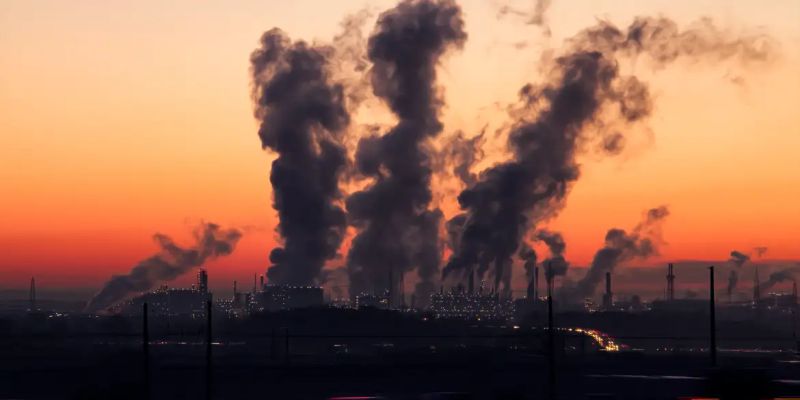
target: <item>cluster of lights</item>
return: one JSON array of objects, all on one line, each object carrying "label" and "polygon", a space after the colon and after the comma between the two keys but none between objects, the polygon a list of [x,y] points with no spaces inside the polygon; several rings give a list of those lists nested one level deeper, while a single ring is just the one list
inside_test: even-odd
[{"label": "cluster of lights", "polygon": [[578,333],[582,333],[588,336],[594,340],[603,351],[615,352],[620,351],[621,346],[617,343],[607,335],[600,332],[596,330],[576,328],[570,330]]},{"label": "cluster of lights", "polygon": [[448,293],[436,293],[431,295],[431,309],[438,318],[446,317],[451,318],[475,318],[480,319],[481,317],[498,318],[506,317],[513,314],[513,302],[499,299],[496,295],[471,294],[464,292],[452,291]]}]

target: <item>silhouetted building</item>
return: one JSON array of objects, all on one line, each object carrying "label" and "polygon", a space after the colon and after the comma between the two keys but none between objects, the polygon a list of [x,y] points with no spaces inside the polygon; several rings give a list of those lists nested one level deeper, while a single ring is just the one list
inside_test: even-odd
[{"label": "silhouetted building", "polygon": [[481,288],[477,293],[468,293],[462,286],[452,289],[448,292],[442,291],[431,295],[431,304],[429,310],[438,318],[475,319],[504,319],[510,317],[514,314],[514,304],[510,299],[500,296],[497,292],[489,293],[484,293],[482,283]]},{"label": "silhouetted building", "polygon": [[257,294],[256,299],[259,309],[269,311],[288,310],[300,308],[319,307],[323,306],[323,288],[314,286],[266,285],[261,293]]}]

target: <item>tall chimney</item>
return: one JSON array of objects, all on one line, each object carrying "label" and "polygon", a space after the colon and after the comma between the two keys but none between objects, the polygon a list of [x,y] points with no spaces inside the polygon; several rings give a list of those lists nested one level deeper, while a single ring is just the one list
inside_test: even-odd
[{"label": "tall chimney", "polygon": [[670,301],[674,300],[674,281],[675,277],[674,273],[673,264],[669,262],[668,266],[667,283],[667,300]]},{"label": "tall chimney", "polygon": [[539,297],[539,268],[538,266],[534,266],[534,277],[533,275],[534,281],[534,299],[538,299]]},{"label": "tall chimney", "polygon": [[606,272],[605,276],[606,280],[606,289],[605,293],[603,297],[603,307],[606,311],[612,309],[613,305],[613,295],[611,285],[611,276],[610,272]]},{"label": "tall chimney", "polygon": [[535,300],[536,296],[535,291],[535,276],[531,276],[531,279],[527,287],[527,292],[526,296],[529,301]]},{"label": "tall chimney", "polygon": [[264,275],[262,275],[264,274],[260,275],[260,290],[263,290],[264,286]]},{"label": "tall chimney", "polygon": [[198,273],[198,288],[200,292],[204,294],[208,292],[208,278],[207,271],[204,269],[200,269]]}]

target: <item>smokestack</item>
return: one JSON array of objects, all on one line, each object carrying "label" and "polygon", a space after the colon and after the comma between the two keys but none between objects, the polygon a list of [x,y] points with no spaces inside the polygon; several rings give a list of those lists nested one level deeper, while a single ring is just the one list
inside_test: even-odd
[{"label": "smokestack", "polygon": [[206,270],[205,269],[201,269],[198,271],[197,278],[198,289],[201,293],[206,294],[208,291],[208,275]]},{"label": "smokestack", "polygon": [[262,275],[260,275],[260,284],[259,291],[263,291],[264,285],[264,276]]},{"label": "smokestack", "polygon": [[613,307],[613,295],[612,290],[611,273],[607,271],[605,275],[606,284],[605,293],[603,297],[603,308],[606,310],[611,310]]},{"label": "smokestack", "polygon": [[[536,298],[536,278],[535,274],[531,276],[527,289],[527,298],[530,300],[535,300]],[[537,271],[539,270],[534,269]]]},{"label": "smokestack", "polygon": [[32,311],[37,311],[36,297],[36,293],[35,278],[31,277],[30,283],[29,296],[29,311],[34,312]]},{"label": "smokestack", "polygon": [[674,301],[674,295],[675,291],[674,284],[675,277],[674,273],[673,264],[669,262],[668,267],[668,273],[666,278],[667,280],[667,295],[666,297],[668,301]]}]

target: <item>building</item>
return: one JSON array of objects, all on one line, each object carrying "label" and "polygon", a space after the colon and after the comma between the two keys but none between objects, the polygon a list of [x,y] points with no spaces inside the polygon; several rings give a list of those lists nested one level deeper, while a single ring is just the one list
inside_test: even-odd
[{"label": "building", "polygon": [[484,293],[483,284],[477,292],[471,292],[464,290],[463,286],[454,288],[447,292],[442,290],[438,293],[431,294],[431,304],[429,310],[438,318],[467,319],[473,319],[477,320],[486,319],[505,319],[513,316],[514,312],[514,302],[509,298],[504,298],[496,293]]},{"label": "building", "polygon": [[323,306],[323,287],[309,286],[269,285],[265,285],[262,291],[255,294],[257,306],[258,310],[271,311],[287,310],[300,308],[319,307]]}]

